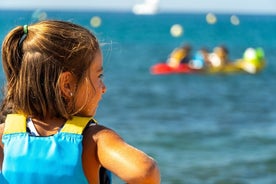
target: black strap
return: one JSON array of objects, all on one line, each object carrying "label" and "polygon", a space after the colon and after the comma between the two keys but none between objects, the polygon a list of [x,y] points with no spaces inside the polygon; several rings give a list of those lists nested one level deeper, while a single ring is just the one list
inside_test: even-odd
[{"label": "black strap", "polygon": [[106,170],[103,166],[102,168],[101,166],[99,174],[100,176],[100,184],[111,184],[111,177],[110,179],[111,175],[110,171]]}]

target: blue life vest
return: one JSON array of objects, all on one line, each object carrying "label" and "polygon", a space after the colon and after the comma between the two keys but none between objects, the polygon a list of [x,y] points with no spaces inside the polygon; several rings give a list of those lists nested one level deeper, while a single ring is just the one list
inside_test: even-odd
[{"label": "blue life vest", "polygon": [[60,131],[54,135],[45,137],[39,136],[31,136],[26,130],[26,117],[19,114],[10,114],[6,117],[4,132],[2,137],[2,141],[4,144],[4,158],[2,166],[2,173],[0,173],[0,183],[9,183],[14,184],[18,183],[31,184],[41,184],[56,183],[60,184],[64,183],[77,184],[81,184],[88,183],[83,171],[82,164],[82,141],[83,137],[82,133],[91,118],[81,117],[74,116],[72,120],[68,120]]}]

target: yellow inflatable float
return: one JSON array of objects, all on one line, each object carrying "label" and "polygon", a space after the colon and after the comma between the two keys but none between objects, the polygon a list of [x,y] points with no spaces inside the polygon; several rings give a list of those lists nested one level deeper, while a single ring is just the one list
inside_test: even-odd
[{"label": "yellow inflatable float", "polygon": [[266,65],[265,56],[264,52],[262,48],[247,48],[244,52],[243,57],[234,61],[230,62],[225,63],[227,64],[217,66],[205,67],[199,70],[203,71],[202,72],[214,74],[217,73],[224,73],[228,74],[235,73],[245,73],[255,74],[261,71],[265,68]]}]

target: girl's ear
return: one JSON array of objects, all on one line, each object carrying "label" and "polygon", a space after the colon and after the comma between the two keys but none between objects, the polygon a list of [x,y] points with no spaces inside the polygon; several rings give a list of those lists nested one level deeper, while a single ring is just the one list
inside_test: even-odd
[{"label": "girl's ear", "polygon": [[63,96],[67,98],[72,98],[74,91],[75,93],[76,86],[76,82],[75,78],[72,73],[68,72],[65,72],[61,73],[59,80],[59,87]]}]

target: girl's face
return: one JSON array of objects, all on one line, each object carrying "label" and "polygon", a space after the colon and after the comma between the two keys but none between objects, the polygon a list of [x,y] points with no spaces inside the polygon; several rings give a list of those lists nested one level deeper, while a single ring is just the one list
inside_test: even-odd
[{"label": "girl's face", "polygon": [[106,87],[103,81],[103,73],[102,60],[102,56],[101,51],[98,51],[95,56],[95,57],[86,74],[86,75],[79,85],[75,95],[75,110],[78,111],[77,115],[84,116],[93,116],[96,114],[96,110],[98,106],[99,101],[101,100],[102,94],[106,92]]}]

